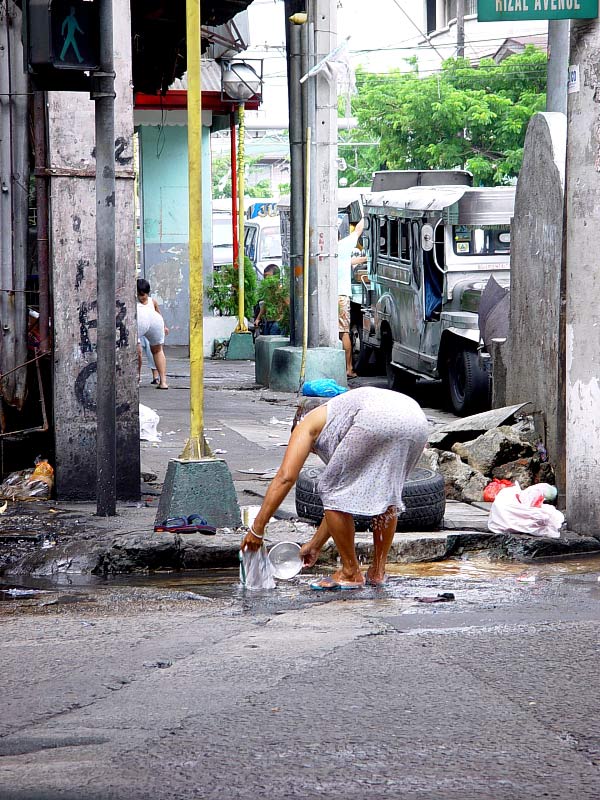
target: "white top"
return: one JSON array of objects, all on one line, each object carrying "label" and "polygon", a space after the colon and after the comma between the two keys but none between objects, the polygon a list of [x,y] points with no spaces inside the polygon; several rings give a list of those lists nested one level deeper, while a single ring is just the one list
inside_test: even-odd
[{"label": "white top", "polygon": [[352,280],[352,273],[351,264],[352,252],[356,249],[358,236],[354,233],[338,241],[338,295],[342,295],[351,296],[352,292],[351,282]]}]

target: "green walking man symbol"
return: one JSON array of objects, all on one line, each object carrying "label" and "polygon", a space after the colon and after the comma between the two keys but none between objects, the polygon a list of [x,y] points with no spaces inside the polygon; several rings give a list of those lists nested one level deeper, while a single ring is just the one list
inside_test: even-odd
[{"label": "green walking man symbol", "polygon": [[[67,51],[72,47],[78,62],[82,63],[84,59],[81,57],[75,37],[76,31],[83,35],[83,32],[79,25],[75,16],[75,8],[71,6],[69,15],[63,21],[61,29],[61,35],[65,36],[62,50],[59,59],[64,62]],[[66,37],[65,35],[66,28]]]}]

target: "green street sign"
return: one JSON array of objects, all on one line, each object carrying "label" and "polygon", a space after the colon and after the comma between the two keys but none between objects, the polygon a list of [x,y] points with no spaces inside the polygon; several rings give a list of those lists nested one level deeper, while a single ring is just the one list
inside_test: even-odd
[{"label": "green street sign", "polygon": [[598,0],[478,0],[478,22],[534,20],[565,19],[592,19],[598,17]]}]

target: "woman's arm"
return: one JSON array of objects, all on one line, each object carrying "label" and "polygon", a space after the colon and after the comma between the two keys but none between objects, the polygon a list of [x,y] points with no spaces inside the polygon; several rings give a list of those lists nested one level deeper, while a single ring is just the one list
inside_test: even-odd
[{"label": "woman's arm", "polygon": [[326,422],[327,416],[327,407],[323,405],[309,413],[296,427],[292,433],[281,465],[269,487],[252,527],[258,537],[248,532],[242,542],[242,548],[247,547],[252,550],[258,549],[262,543],[262,537],[267,524],[270,519],[295,483],[304,464]]}]

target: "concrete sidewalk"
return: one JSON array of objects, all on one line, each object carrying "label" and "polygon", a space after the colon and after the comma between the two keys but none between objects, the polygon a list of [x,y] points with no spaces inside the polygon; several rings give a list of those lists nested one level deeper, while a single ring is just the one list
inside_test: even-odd
[{"label": "concrete sidewalk", "polygon": [[[222,529],[214,537],[201,534],[155,534],[153,529],[160,493],[169,460],[181,456],[189,431],[189,361],[174,352],[167,352],[169,391],[158,391],[150,383],[150,372],[144,369],[144,382],[140,389],[140,402],[160,414],[161,443],[141,442],[142,496],[139,503],[119,503],[117,517],[102,519],[95,516],[95,503],[11,503],[0,521],[0,571],[5,566],[5,574],[43,576],[94,572],[99,574],[145,570],[229,567],[237,565],[240,532]],[[214,453],[228,463],[241,509],[259,506],[271,479],[283,457],[297,400],[294,394],[273,393],[254,384],[254,362],[206,361],[205,366],[204,429]],[[600,543],[594,538],[570,534],[556,541],[517,535],[496,536],[487,531],[488,508],[448,501],[443,531],[397,533],[389,560],[401,562],[438,560],[473,550],[489,549],[493,556],[527,560],[599,551]],[[267,537],[272,541],[293,540],[302,543],[310,537],[314,526],[296,520],[293,490],[269,525]],[[418,398],[432,424],[447,422],[453,415],[425,405],[424,401],[436,399],[431,395]],[[361,556],[368,560],[372,544],[371,534],[357,534],[357,547]],[[334,564],[337,556],[331,543],[323,552],[323,562]],[[382,379],[359,379],[358,384],[383,385]],[[315,455],[307,463],[320,463]]]}]

